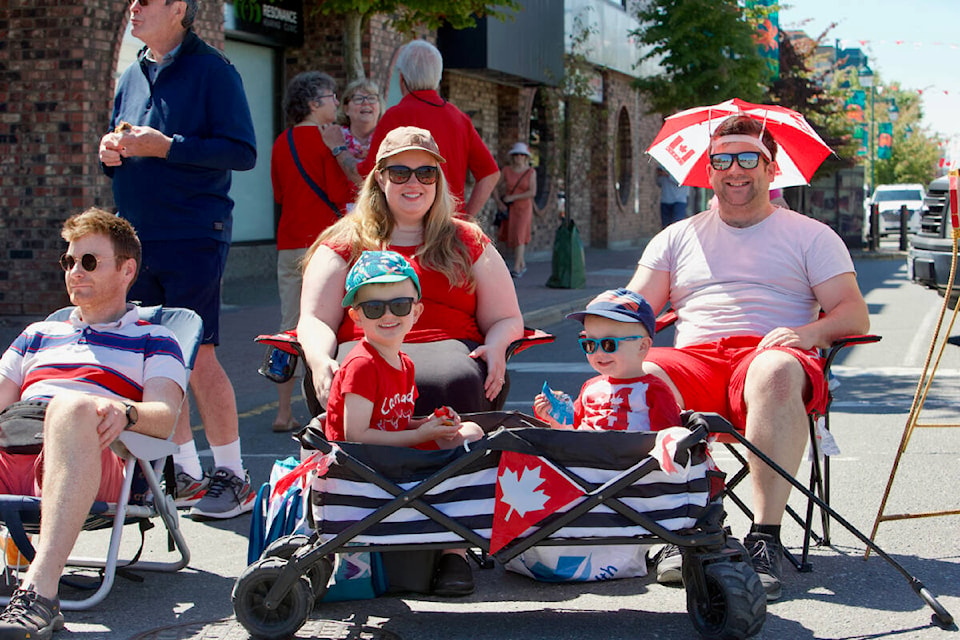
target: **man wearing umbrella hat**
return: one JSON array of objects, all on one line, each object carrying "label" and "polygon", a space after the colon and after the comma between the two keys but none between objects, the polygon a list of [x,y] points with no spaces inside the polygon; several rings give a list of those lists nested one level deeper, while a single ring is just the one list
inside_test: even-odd
[{"label": "man wearing umbrella hat", "polygon": [[[718,207],[671,225],[650,241],[627,288],[644,296],[656,310],[669,302],[677,314],[675,348],[651,348],[646,363],[647,371],[662,378],[672,388],[681,406],[726,415],[748,438],[788,472],[797,473],[807,439],[807,411],[825,408],[827,391],[816,348],[827,347],[838,337],[868,332],[868,310],[858,287],[852,260],[840,237],[823,223],[770,203],[769,189],[776,174],[777,143],[762,121],[742,115],[724,120],[711,136],[707,174],[718,199]],[[780,597],[781,555],[779,527],[791,486],[759,460],[750,460],[754,502],[754,523],[744,540],[770,601]]]}]

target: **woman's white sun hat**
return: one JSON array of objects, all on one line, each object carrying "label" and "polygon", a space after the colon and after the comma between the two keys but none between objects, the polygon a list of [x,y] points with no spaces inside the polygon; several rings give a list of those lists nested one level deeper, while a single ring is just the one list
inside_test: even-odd
[{"label": "woman's white sun hat", "polygon": [[522,155],[531,156],[528,146],[522,142],[518,142],[513,145],[508,154],[509,155]]}]

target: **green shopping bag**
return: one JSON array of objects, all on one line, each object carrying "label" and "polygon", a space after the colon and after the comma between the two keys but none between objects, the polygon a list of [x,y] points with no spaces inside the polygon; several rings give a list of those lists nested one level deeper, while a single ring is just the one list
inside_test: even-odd
[{"label": "green shopping bag", "polygon": [[552,273],[545,286],[552,288],[566,288],[570,289],[583,288],[586,283],[584,248],[577,227],[573,220],[569,218],[564,218],[555,234],[552,257]]}]

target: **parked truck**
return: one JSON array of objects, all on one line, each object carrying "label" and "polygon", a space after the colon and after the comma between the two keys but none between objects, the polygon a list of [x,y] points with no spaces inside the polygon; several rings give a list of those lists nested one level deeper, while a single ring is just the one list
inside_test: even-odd
[{"label": "parked truck", "polygon": [[[949,180],[947,175],[934,180],[928,187],[921,216],[919,230],[909,235],[908,264],[908,274],[912,281],[932,289],[936,289],[941,296],[945,295],[950,274],[953,248],[952,229],[949,211]],[[955,283],[950,296],[949,305],[951,309],[955,308],[960,297],[960,283]]]}]

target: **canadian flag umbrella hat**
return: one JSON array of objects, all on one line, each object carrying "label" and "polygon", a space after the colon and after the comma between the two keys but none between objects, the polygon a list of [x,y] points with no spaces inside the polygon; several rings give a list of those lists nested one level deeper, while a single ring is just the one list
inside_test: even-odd
[{"label": "canadian flag umbrella hat", "polygon": [[698,187],[711,188],[707,173],[710,145],[710,137],[724,120],[731,116],[742,115],[756,119],[772,134],[778,145],[776,160],[777,171],[770,188],[778,188],[808,184],[816,170],[827,156],[832,152],[802,115],[795,111],[781,106],[754,104],[735,98],[715,105],[693,108],[668,117],[647,152],[655,159],[681,184]]}]

